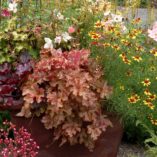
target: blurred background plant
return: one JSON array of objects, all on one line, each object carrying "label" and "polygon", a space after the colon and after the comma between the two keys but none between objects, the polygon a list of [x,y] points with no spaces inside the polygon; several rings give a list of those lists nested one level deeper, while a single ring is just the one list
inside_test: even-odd
[{"label": "blurred background plant", "polygon": [[[157,62],[156,57],[157,55],[156,40],[153,35],[155,34],[156,26],[156,22],[154,25],[148,32],[149,34],[147,34],[147,30],[143,29],[140,24],[142,20],[138,19],[135,19],[128,23],[122,16],[117,14],[110,13],[105,15],[102,19],[96,22],[94,26],[95,28],[88,33],[91,38],[91,47],[93,51],[93,56],[97,58],[97,61],[101,63],[104,68],[104,70],[106,77],[109,82],[114,88],[113,94],[108,106],[109,109],[116,112],[121,115],[125,124],[127,137],[129,140],[136,141],[143,141],[147,137],[147,133],[139,126],[135,126],[136,120],[140,120],[144,123],[151,128],[156,130],[156,118],[157,105],[156,92],[157,94],[156,82],[157,70],[156,72]],[[154,37],[154,40],[150,39]],[[151,37],[149,39],[148,35]]]},{"label": "blurred background plant", "polygon": [[146,139],[144,143],[145,143],[146,147],[145,156],[148,157],[153,157],[157,156],[157,135],[156,131],[155,131],[151,129],[146,125],[141,122],[142,121],[138,121],[137,120],[136,125],[139,125],[146,130],[150,137],[147,139]]}]

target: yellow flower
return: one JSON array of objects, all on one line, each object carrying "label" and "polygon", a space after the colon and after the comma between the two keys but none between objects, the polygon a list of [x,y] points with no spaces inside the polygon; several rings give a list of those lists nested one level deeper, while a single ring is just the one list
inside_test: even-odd
[{"label": "yellow flower", "polygon": [[152,110],[154,110],[155,106],[151,103],[147,105],[149,106],[148,107]]},{"label": "yellow flower", "polygon": [[137,24],[141,22],[141,19],[139,18],[137,18],[133,20],[132,23],[133,24]]},{"label": "yellow flower", "polygon": [[131,64],[131,60],[128,59],[124,53],[120,54],[119,57],[121,57],[123,62],[126,64],[130,65]]},{"label": "yellow flower", "polygon": [[149,97],[149,99],[153,101],[154,100],[156,99],[156,95],[155,94],[151,94]]},{"label": "yellow flower", "polygon": [[143,101],[145,105],[147,105],[152,111],[155,107],[152,103],[150,99],[147,99]]},{"label": "yellow flower", "polygon": [[124,86],[120,86],[120,88],[123,92],[125,90]]},{"label": "yellow flower", "polygon": [[111,33],[115,32],[115,29],[117,29],[113,26],[108,26],[107,28],[110,33],[111,31]]},{"label": "yellow flower", "polygon": [[142,30],[140,29],[134,29],[133,28],[132,33],[137,36],[138,35],[142,33]]},{"label": "yellow flower", "polygon": [[157,69],[153,66],[151,66],[150,69],[150,71],[155,71]]},{"label": "yellow flower", "polygon": [[135,56],[131,57],[136,61],[139,62],[143,59],[139,56]]},{"label": "yellow flower", "polygon": [[126,58],[123,60],[124,63],[130,65],[131,64],[131,60],[130,60]]},{"label": "yellow flower", "polygon": [[148,78],[146,79],[145,80],[141,82],[144,86],[149,86],[151,83],[149,79]]},{"label": "yellow flower", "polygon": [[157,125],[157,120],[150,119],[150,120],[153,125]]},{"label": "yellow flower", "polygon": [[131,44],[128,40],[124,39],[121,39],[121,42],[126,46],[131,46]]},{"label": "yellow flower", "polygon": [[127,37],[129,40],[129,38],[132,39],[136,39],[136,35],[130,33]]},{"label": "yellow flower", "polygon": [[145,89],[144,94],[148,96],[152,95],[151,94],[149,90],[147,89]]},{"label": "yellow flower", "polygon": [[150,52],[152,54],[156,57],[157,57],[157,49],[153,48],[155,49],[151,49]]},{"label": "yellow flower", "polygon": [[102,36],[96,33],[91,35],[91,39],[97,40]]},{"label": "yellow flower", "polygon": [[96,34],[96,32],[91,31],[87,34],[90,36],[91,38],[91,36]]},{"label": "yellow flower", "polygon": [[123,53],[118,56],[122,58],[122,59],[126,57],[127,56]]},{"label": "yellow flower", "polygon": [[145,49],[141,46],[136,45],[135,50],[136,48],[136,52],[137,51],[143,52],[144,50]]},{"label": "yellow flower", "polygon": [[113,45],[112,48],[114,48],[116,50],[120,50],[120,47],[117,45]]},{"label": "yellow flower", "polygon": [[103,46],[106,47],[110,47],[112,45],[109,43],[104,43]]},{"label": "yellow flower", "polygon": [[153,102],[149,99],[147,99],[142,102],[146,105],[147,105]]},{"label": "yellow flower", "polygon": [[128,101],[131,103],[137,103],[140,99],[140,97],[136,94],[132,95],[132,96],[128,98]]},{"label": "yellow flower", "polygon": [[103,25],[101,21],[97,21],[94,26],[96,28],[101,28]]},{"label": "yellow flower", "polygon": [[115,32],[115,35],[118,37],[122,36],[121,35],[121,33],[119,32]]}]

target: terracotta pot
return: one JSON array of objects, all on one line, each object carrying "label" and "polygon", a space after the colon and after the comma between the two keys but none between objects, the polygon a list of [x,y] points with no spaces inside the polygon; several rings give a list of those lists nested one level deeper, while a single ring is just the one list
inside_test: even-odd
[{"label": "terracotta pot", "polygon": [[109,119],[113,122],[113,127],[108,128],[106,132],[102,134],[98,141],[96,142],[96,146],[93,152],[89,152],[88,149],[81,145],[70,146],[67,144],[63,145],[62,147],[58,147],[59,144],[57,142],[53,143],[52,144],[53,135],[52,130],[46,130],[41,122],[39,118],[35,117],[31,119],[21,118],[15,116],[17,112],[13,111],[11,113],[12,118],[12,122],[18,126],[16,127],[20,127],[23,126],[29,130],[31,132],[32,136],[40,146],[40,149],[38,157],[88,157],[117,157],[118,148],[120,144],[122,136],[123,130],[122,126],[119,121],[119,120],[116,116],[112,114],[108,114]]}]

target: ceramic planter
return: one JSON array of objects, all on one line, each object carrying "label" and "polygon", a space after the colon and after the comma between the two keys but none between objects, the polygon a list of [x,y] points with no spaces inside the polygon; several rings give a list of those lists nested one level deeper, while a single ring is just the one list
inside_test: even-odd
[{"label": "ceramic planter", "polygon": [[34,117],[29,119],[17,117],[16,116],[17,111],[17,106],[15,111],[14,109],[11,110],[11,114],[12,122],[18,127],[24,126],[30,133],[31,131],[32,136],[36,142],[37,142],[40,147],[40,151],[39,152],[38,157],[117,157],[117,154],[119,146],[121,141],[123,130],[122,126],[120,123],[118,118],[113,114],[108,113],[108,118],[112,121],[113,125],[113,127],[108,127],[106,132],[102,134],[100,138],[97,140],[94,151],[89,153],[88,149],[81,145],[70,146],[69,144],[66,144],[61,147],[58,147],[59,143],[57,142],[53,143],[53,131],[51,130],[47,130],[45,129],[43,124],[40,122],[40,118]]}]

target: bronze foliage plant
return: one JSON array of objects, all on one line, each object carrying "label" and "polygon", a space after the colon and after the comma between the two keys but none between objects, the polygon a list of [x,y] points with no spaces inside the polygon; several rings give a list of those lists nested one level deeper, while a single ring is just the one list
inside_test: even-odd
[{"label": "bronze foliage plant", "polygon": [[61,52],[60,50],[50,49],[42,49],[40,53],[41,58],[36,64],[33,72],[29,77],[22,87],[22,91],[24,98],[25,103],[21,111],[18,116],[32,117],[30,116],[36,115],[42,117],[42,122],[46,129],[52,129],[54,136],[53,140],[61,140],[61,145],[68,142],[72,145],[78,143],[83,144],[91,150],[93,150],[95,141],[96,141],[103,131],[105,131],[107,127],[112,125],[109,119],[102,113],[101,106],[101,101],[108,98],[112,91],[111,87],[106,84],[108,83],[102,79],[103,73],[101,69],[93,59],[89,58],[90,54],[90,50],[72,50],[69,52]]}]

